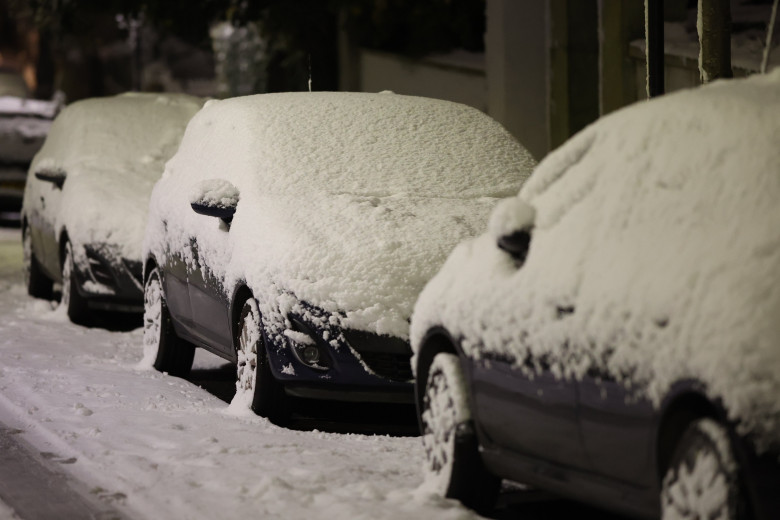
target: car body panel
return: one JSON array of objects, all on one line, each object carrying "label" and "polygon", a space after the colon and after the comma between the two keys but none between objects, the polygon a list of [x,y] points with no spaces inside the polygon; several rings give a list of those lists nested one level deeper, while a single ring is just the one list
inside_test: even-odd
[{"label": "car body panel", "polygon": [[579,435],[576,381],[557,378],[548,371],[529,375],[500,358],[489,358],[472,363],[469,378],[473,394],[474,412],[483,434],[486,446],[495,445],[528,457],[544,458],[554,463],[577,468],[586,467],[586,457]]},{"label": "car body panel", "polygon": [[[776,517],[778,499],[768,491],[780,478],[780,376],[780,330],[777,318],[780,311],[780,252],[776,222],[780,222],[780,149],[776,144],[780,111],[780,72],[706,86],[626,108],[591,125],[543,160],[516,197],[501,203],[492,214],[486,234],[460,244],[417,299],[410,334],[417,361],[430,362],[438,343],[430,339],[444,330],[467,365],[507,359],[512,371],[530,369],[530,388],[496,397],[488,406],[480,406],[480,379],[508,386],[505,366],[494,363],[482,373],[467,373],[474,393],[474,414],[484,460],[496,474],[637,516],[658,517],[661,482],[679,439],[694,420],[711,417],[729,432],[755,516],[762,518]],[[574,381],[576,435],[558,437],[571,450],[584,449],[584,464],[569,463],[554,442],[533,452],[549,425],[541,418],[524,426],[540,430],[529,434],[513,416],[534,389],[548,394],[548,366],[557,382]],[[530,236],[530,244],[521,258],[498,246],[504,237],[522,232]],[[570,409],[561,407],[561,421],[571,418]]]}]

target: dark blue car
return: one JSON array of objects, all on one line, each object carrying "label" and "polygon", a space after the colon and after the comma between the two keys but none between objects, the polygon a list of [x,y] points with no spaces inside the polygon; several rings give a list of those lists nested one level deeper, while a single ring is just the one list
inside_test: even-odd
[{"label": "dark blue car", "polygon": [[780,292],[780,146],[780,71],[768,76],[716,84],[633,106],[598,121],[543,160],[516,197],[501,202],[491,217],[487,234],[459,245],[421,294],[413,314],[411,334],[416,375],[416,397],[426,456],[426,487],[476,508],[488,507],[495,501],[501,479],[509,479],[640,518],[689,519],[780,519]]},{"label": "dark blue car", "polygon": [[237,393],[231,406],[250,407],[259,414],[281,423],[289,414],[289,396],[347,401],[413,403],[413,387],[408,338],[410,314],[418,294],[455,244],[482,228],[496,199],[517,191],[533,164],[531,157],[500,125],[476,109],[449,102],[391,94],[292,93],[260,95],[210,102],[191,121],[179,148],[153,192],[145,241],[145,360],[158,369],[181,376],[190,369],[194,347],[203,348],[237,364]]}]

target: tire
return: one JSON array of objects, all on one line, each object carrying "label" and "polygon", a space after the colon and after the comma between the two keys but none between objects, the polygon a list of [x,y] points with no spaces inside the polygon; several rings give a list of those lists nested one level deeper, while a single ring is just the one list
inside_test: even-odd
[{"label": "tire", "polygon": [[726,429],[712,419],[699,419],[691,424],[680,438],[662,483],[661,496],[662,520],[695,520],[699,519],[742,520],[749,518],[745,497],[739,478],[739,470]]},{"label": "tire", "polygon": [[494,506],[500,487],[501,480],[487,471],[480,457],[477,439],[469,406],[466,382],[457,355],[439,352],[434,358],[429,370],[421,407],[422,440],[426,458],[424,467],[425,481],[424,486],[434,493],[461,501],[466,506],[481,512],[489,510]]},{"label": "tire", "polygon": [[143,316],[144,326],[143,334],[144,350],[144,362],[152,366],[157,370],[178,377],[186,377],[191,369],[196,348],[191,344],[177,337],[173,328],[166,302],[159,269],[155,267],[150,273],[144,286],[144,312]]},{"label": "tire", "polygon": [[290,414],[289,398],[285,394],[283,386],[272,374],[261,330],[260,314],[256,302],[250,298],[243,306],[240,317],[236,342],[237,362],[236,395],[233,403],[248,403],[252,411],[258,415],[265,417],[277,425],[283,425],[288,422]]},{"label": "tire", "polygon": [[26,227],[23,232],[23,256],[24,276],[28,294],[33,297],[52,300],[53,294],[53,282],[43,272],[32,249],[32,241],[29,230]]},{"label": "tire", "polygon": [[67,241],[64,248],[64,257],[62,265],[62,292],[60,305],[66,308],[68,316],[73,323],[84,324],[88,323],[89,312],[86,301],[79,293],[75,273],[75,266],[71,242]]}]

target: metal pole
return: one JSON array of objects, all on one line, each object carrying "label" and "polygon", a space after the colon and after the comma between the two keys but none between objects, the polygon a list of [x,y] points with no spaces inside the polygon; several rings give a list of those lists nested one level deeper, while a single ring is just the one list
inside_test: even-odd
[{"label": "metal pole", "polygon": [[766,73],[769,59],[771,52],[771,46],[773,38],[774,28],[776,19],[778,4],[778,0],[774,0],[773,7],[771,12],[770,21],[768,26],[766,43],[763,55],[761,67],[761,74]]},{"label": "metal pole", "polygon": [[646,0],[646,42],[647,50],[646,54],[647,62],[647,93],[650,98],[664,94],[664,37],[663,14],[663,0]]}]

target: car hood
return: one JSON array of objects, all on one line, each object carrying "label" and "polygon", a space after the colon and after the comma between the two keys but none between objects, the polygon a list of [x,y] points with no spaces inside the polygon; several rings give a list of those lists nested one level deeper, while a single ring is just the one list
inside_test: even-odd
[{"label": "car hood", "polygon": [[[247,241],[246,247],[235,243],[234,253],[239,264],[257,266],[244,274],[250,284],[274,280],[299,298],[329,311],[341,313],[343,326],[406,338],[408,334],[408,323],[415,300],[425,284],[441,266],[453,247],[460,241],[475,234],[485,223],[496,199],[440,199],[398,195],[381,197],[344,194],[300,198],[268,198],[250,210],[238,214],[231,233]],[[251,261],[262,255],[262,262]]]}]

